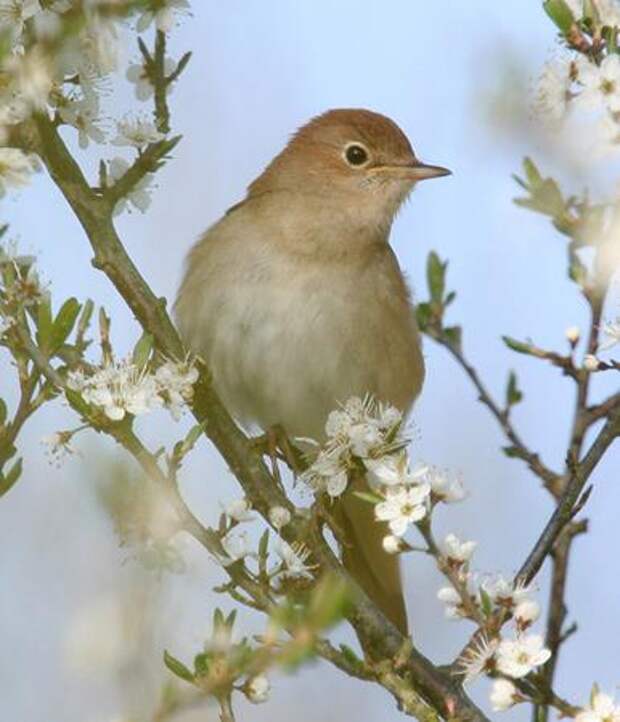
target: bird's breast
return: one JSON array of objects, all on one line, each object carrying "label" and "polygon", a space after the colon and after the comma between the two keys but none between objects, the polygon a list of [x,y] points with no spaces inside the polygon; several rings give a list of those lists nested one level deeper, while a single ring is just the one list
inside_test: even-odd
[{"label": "bird's breast", "polygon": [[291,435],[320,437],[328,412],[351,396],[369,393],[407,412],[421,388],[424,372],[419,336],[407,288],[389,248],[387,256],[368,263],[343,262],[323,264],[256,245],[241,254],[232,254],[228,261],[212,258],[213,272],[202,275],[205,282],[192,289],[190,305],[183,302],[183,290],[177,305],[180,327],[190,345],[203,355],[211,370],[216,387],[231,412],[243,422],[253,422],[264,428],[281,422]]}]

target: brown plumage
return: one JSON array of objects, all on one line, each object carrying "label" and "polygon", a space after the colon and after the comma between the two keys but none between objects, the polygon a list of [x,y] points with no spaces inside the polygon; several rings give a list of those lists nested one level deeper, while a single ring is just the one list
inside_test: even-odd
[{"label": "brown plumage", "polygon": [[[239,421],[266,429],[280,422],[291,436],[323,438],[326,415],[349,397],[370,394],[408,413],[421,388],[425,372],[418,331],[408,288],[388,240],[393,216],[418,180],[445,174],[445,169],[420,164],[403,132],[387,117],[365,110],[332,110],[305,125],[250,186],[247,197],[205,233],[191,251],[176,305],[177,322],[187,345],[205,358],[222,399]],[[374,520],[372,507],[348,492],[339,503],[338,514],[351,542],[343,551],[344,563],[361,586],[401,630],[406,632],[406,617],[397,558],[385,554],[380,543],[387,530]]]}]

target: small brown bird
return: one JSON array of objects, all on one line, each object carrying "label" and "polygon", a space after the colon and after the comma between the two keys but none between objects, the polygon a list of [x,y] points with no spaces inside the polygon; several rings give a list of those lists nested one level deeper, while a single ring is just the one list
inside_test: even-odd
[{"label": "small brown bird", "polygon": [[[187,346],[204,358],[213,375],[214,386],[231,413],[243,424],[257,424],[264,430],[280,423],[290,435],[323,439],[327,414],[350,397],[369,394],[408,413],[422,387],[425,367],[410,292],[388,240],[394,216],[418,180],[449,174],[447,169],[420,163],[403,131],[388,117],[362,109],[337,109],[314,118],[294,135],[287,146],[249,187],[246,198],[207,231],[190,252],[184,278],[176,303],[176,319]],[[361,586],[404,633],[407,625],[398,559],[382,550],[386,527],[375,521],[371,505],[346,492],[338,509],[350,543],[343,551],[343,562]]]}]

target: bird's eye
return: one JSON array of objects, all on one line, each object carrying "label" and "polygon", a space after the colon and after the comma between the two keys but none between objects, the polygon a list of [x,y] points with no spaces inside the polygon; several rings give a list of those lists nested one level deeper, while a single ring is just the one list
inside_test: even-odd
[{"label": "bird's eye", "polygon": [[348,164],[352,166],[361,166],[368,162],[369,156],[368,151],[361,144],[353,143],[346,147],[344,155]]}]

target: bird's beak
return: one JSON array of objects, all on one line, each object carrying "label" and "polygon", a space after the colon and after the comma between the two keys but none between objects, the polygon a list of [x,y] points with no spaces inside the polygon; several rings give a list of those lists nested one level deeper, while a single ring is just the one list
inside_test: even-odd
[{"label": "bird's beak", "polygon": [[415,159],[406,163],[377,166],[370,171],[382,174],[387,173],[396,178],[404,179],[416,182],[422,180],[449,175],[452,173],[449,169],[439,166],[426,164]]},{"label": "bird's beak", "polygon": [[409,178],[416,181],[451,175],[451,171],[444,167],[422,163],[417,161],[412,164],[402,168],[403,173]]}]

